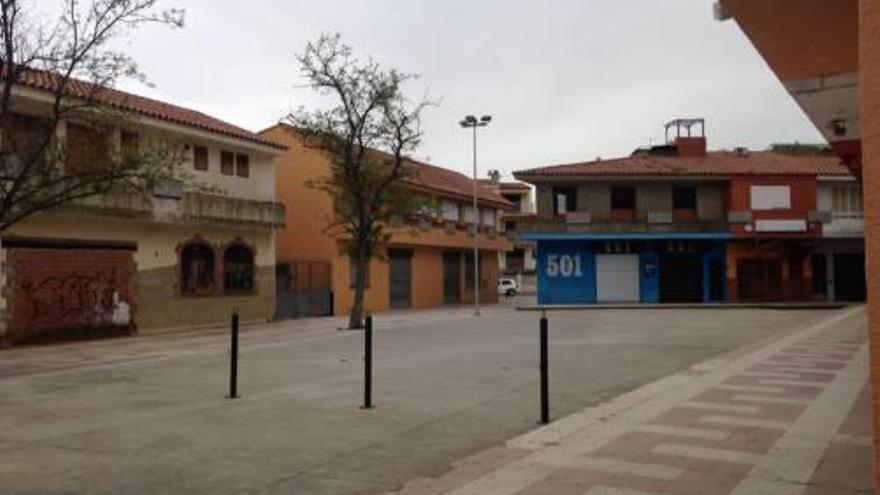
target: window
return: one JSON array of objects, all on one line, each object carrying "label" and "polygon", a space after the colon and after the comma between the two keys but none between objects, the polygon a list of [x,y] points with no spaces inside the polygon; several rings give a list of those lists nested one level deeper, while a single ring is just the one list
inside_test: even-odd
[{"label": "window", "polygon": [[66,132],[67,153],[66,162],[68,173],[79,174],[104,170],[109,166],[110,153],[107,133],[94,128],[68,122]]},{"label": "window", "polygon": [[[355,258],[350,256],[350,287],[353,291],[356,287],[356,267]],[[370,288],[370,279],[371,269],[370,271],[371,260],[368,258],[365,266],[366,270],[365,277],[365,288]]]},{"label": "window", "polygon": [[441,202],[441,209],[442,219],[446,221],[458,222],[460,216],[459,213],[459,208],[458,204],[452,201],[445,200]]},{"label": "window", "polygon": [[209,167],[208,164],[208,149],[203,146],[194,146],[194,169],[201,171],[207,171]]},{"label": "window", "polygon": [[496,210],[492,209],[482,209],[482,225],[492,227],[496,227],[496,219],[497,217]]},{"label": "window", "polygon": [[517,226],[516,222],[514,221],[506,221],[505,224],[505,230],[509,232],[515,231]]},{"label": "window", "polygon": [[697,206],[697,199],[696,188],[692,186],[677,186],[673,188],[673,210],[696,210]]},{"label": "window", "polygon": [[554,214],[559,215],[577,211],[576,188],[570,187],[553,187],[553,202]]},{"label": "window", "polygon": [[771,186],[753,185],[750,190],[751,202],[751,209],[757,210],[791,209],[791,195],[790,186],[785,185],[781,186]]},{"label": "window", "polygon": [[249,156],[245,154],[237,154],[236,157],[236,176],[245,178],[249,177]]},{"label": "window", "polygon": [[636,201],[635,186],[614,186],[611,190],[611,210],[634,210],[636,206]]},{"label": "window", "polygon": [[503,196],[507,201],[511,202],[513,206],[509,209],[512,211],[517,211],[517,212],[521,211],[522,199],[522,195],[516,194],[504,194]]},{"label": "window", "polygon": [[181,292],[185,294],[201,294],[212,293],[214,290],[214,270],[215,264],[214,253],[211,247],[205,244],[197,243],[186,245],[182,250],[180,255],[181,273]]},{"label": "window", "polygon": [[226,151],[221,151],[221,174],[226,175],[233,175],[235,170],[235,157],[234,153]]},{"label": "window", "polygon": [[835,186],[832,190],[832,210],[835,212],[850,213],[861,213],[863,210],[863,203],[861,187],[857,184],[851,185],[843,185]]},{"label": "window", "polygon": [[254,260],[252,251],[246,246],[242,244],[233,244],[226,248],[224,255],[224,290],[228,292],[250,292],[254,290]]},{"label": "window", "polygon": [[462,217],[463,217],[465,223],[472,224],[470,223],[475,223],[476,215],[473,206],[469,205],[462,207],[463,213]]},{"label": "window", "polygon": [[122,131],[120,136],[121,148],[122,151],[125,156],[133,156],[138,153],[140,141],[138,133],[130,131]]}]

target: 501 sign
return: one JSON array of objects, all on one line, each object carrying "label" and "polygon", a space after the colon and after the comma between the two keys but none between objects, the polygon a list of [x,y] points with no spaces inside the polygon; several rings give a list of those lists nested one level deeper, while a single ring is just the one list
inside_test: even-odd
[{"label": "501 sign", "polygon": [[560,277],[566,278],[573,277],[583,277],[581,255],[555,254],[548,254],[546,261],[546,275],[551,278]]}]

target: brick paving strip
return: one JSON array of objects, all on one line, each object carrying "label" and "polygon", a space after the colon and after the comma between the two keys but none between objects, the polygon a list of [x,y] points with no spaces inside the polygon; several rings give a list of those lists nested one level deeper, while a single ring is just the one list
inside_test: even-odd
[{"label": "brick paving strip", "polygon": [[856,307],[752,351],[710,360],[621,396],[605,404],[589,408],[456,463],[449,472],[437,478],[411,480],[394,494],[402,495],[682,495],[820,495],[872,493],[870,486],[870,435],[867,417],[867,350],[864,344],[864,308]]}]

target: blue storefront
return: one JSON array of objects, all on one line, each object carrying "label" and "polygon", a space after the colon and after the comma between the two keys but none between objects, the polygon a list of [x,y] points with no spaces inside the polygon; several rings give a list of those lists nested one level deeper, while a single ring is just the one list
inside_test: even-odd
[{"label": "blue storefront", "polygon": [[521,233],[518,238],[536,242],[538,247],[537,264],[538,304],[549,305],[637,302],[646,303],[665,303],[722,302],[727,300],[726,265],[725,247],[732,234],[726,233],[630,233],[626,234],[568,233]]}]

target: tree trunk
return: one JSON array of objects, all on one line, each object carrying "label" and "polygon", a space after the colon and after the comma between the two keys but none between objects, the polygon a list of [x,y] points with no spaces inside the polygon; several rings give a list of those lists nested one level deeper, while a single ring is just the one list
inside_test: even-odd
[{"label": "tree trunk", "polygon": [[360,245],[355,248],[355,291],[353,304],[351,310],[348,329],[354,329],[363,328],[364,310],[364,294],[366,287],[367,264],[368,258]]}]

